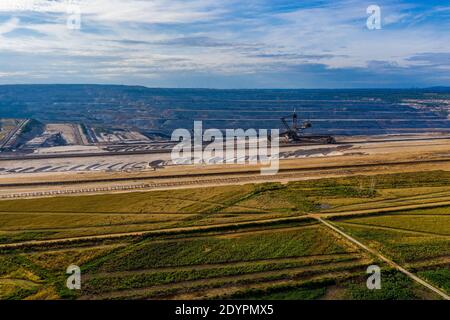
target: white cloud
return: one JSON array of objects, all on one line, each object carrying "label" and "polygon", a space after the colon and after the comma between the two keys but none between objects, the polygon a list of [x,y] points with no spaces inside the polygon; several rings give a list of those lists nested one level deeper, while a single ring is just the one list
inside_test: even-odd
[{"label": "white cloud", "polygon": [[11,19],[2,24],[0,24],[0,35],[3,34],[8,33],[15,30],[19,25],[20,21],[18,18],[11,18]]},{"label": "white cloud", "polygon": [[78,6],[83,14],[88,16],[93,20],[105,22],[161,23],[188,23],[196,21],[206,21],[219,17],[225,12],[224,7],[219,1],[203,0],[2,0],[0,3],[0,12],[18,13],[23,12],[58,13],[63,14],[67,12],[69,6]]},{"label": "white cloud", "polygon": [[0,72],[0,78],[8,78],[10,77],[25,76],[29,74],[26,72]]},{"label": "white cloud", "polygon": [[[310,8],[303,8],[279,11],[272,11],[260,1],[251,1],[244,4],[236,0],[73,0],[80,6],[82,15],[82,27],[80,31],[68,30],[66,26],[67,12],[67,1],[34,0],[32,10],[14,9],[5,5],[9,0],[1,0],[0,11],[8,11],[8,17],[16,15],[21,18],[11,18],[0,25],[0,52],[12,54],[20,53],[27,57],[35,56],[36,69],[44,73],[42,65],[47,65],[50,72],[63,74],[78,73],[95,74],[100,78],[123,76],[155,76],[170,72],[210,72],[226,75],[286,70],[297,65],[318,63],[330,68],[364,68],[372,61],[386,61],[405,67],[420,64],[409,57],[422,52],[450,52],[450,40],[447,32],[437,30],[435,26],[414,25],[403,28],[400,24],[406,20],[419,18],[409,12],[410,5],[396,5],[382,0],[383,30],[370,31],[365,28],[366,8],[369,3],[353,0],[334,2]],[[29,30],[38,33],[34,36],[17,34],[10,36],[6,34],[19,28],[23,30]]]}]

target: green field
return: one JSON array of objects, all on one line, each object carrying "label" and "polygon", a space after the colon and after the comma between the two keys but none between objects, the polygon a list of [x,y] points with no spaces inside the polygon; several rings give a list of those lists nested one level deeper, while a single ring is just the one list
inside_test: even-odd
[{"label": "green field", "polygon": [[443,289],[449,292],[450,282],[449,272],[450,268],[450,216],[446,214],[450,211],[450,207],[445,207],[438,210],[434,209],[399,212],[387,215],[375,215],[353,218],[338,218],[335,222],[344,230],[353,236],[363,241],[384,254],[412,270],[417,271],[419,275]]},{"label": "green field", "polygon": [[[450,235],[450,206],[439,204],[450,198],[450,172],[434,172],[352,177],[295,182],[283,185],[274,183],[118,194],[0,201],[0,299],[122,299],[165,298],[334,299],[434,299],[438,297],[312,218],[325,213],[329,220],[347,233],[442,289],[449,291]],[[370,291],[365,287],[367,265],[378,264],[382,269],[383,290]],[[82,291],[72,291],[65,288],[66,268],[73,263],[82,269]],[[10,245],[24,242],[19,248]],[[40,239],[39,244],[26,242]],[[409,210],[401,210],[402,206],[409,206]]]}]

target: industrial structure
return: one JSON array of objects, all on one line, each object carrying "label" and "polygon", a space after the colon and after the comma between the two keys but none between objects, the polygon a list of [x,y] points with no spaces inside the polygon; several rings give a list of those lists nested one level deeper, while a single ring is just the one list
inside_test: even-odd
[{"label": "industrial structure", "polygon": [[298,122],[298,117],[295,109],[292,115],[292,123],[290,126],[286,117],[282,117],[281,120],[286,129],[287,130],[280,134],[280,138],[286,143],[324,144],[331,144],[336,143],[334,137],[327,135],[308,135],[304,134],[304,131],[312,127],[312,123],[309,121],[304,121],[299,127]]}]

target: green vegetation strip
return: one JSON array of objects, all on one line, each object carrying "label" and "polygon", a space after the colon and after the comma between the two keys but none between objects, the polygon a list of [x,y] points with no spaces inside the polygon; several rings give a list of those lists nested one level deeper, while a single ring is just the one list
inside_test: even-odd
[{"label": "green vegetation strip", "polygon": [[278,271],[283,273],[290,272],[294,273],[310,271],[318,269],[330,271],[343,266],[355,267],[362,263],[353,257],[342,257],[333,259],[326,261],[315,260],[296,262],[274,263],[248,263],[247,265],[235,266],[230,266],[224,265],[220,268],[197,269],[162,272],[155,272],[131,274],[124,276],[96,276],[84,282],[83,294],[96,294],[101,292],[148,287],[165,284],[171,284],[176,285],[177,282],[190,281],[205,279],[252,274],[256,277],[260,274],[273,275]]}]

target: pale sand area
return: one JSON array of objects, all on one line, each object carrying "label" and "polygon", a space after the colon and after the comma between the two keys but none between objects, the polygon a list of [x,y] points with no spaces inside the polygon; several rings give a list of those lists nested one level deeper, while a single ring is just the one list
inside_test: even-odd
[{"label": "pale sand area", "polygon": [[[277,181],[282,182],[362,174],[369,175],[388,173],[440,170],[450,170],[450,140],[434,140],[394,141],[375,143],[362,143],[354,144],[344,150],[341,155],[321,156],[316,154],[309,157],[280,160],[280,173],[273,176],[262,176],[259,171],[260,166],[248,165],[212,165],[190,166],[186,165],[170,166],[154,171],[150,169],[130,172],[59,172],[19,173],[0,176],[0,184],[11,184],[51,182],[57,183],[71,181],[75,183],[71,184],[47,186],[43,185],[33,186],[3,186],[0,190],[0,195],[28,192],[61,191],[66,192],[72,190],[84,193],[100,193],[155,190],[221,185],[226,185]],[[45,161],[46,163],[66,161],[73,165],[75,161],[94,163],[102,161],[147,162],[160,156],[170,156],[170,154],[151,154],[143,155],[82,158],[35,160],[28,161]],[[281,150],[285,152],[294,152],[314,149],[335,148],[340,146],[332,145],[322,146],[294,147]],[[128,179],[121,181],[112,181],[94,182],[99,179]],[[287,172],[283,169],[299,169],[299,171]],[[103,190],[86,190],[99,188]],[[432,162],[436,160],[445,160],[438,162]],[[410,161],[424,161],[415,163]],[[109,188],[118,188],[110,191]],[[0,166],[4,166],[3,160]]]}]

